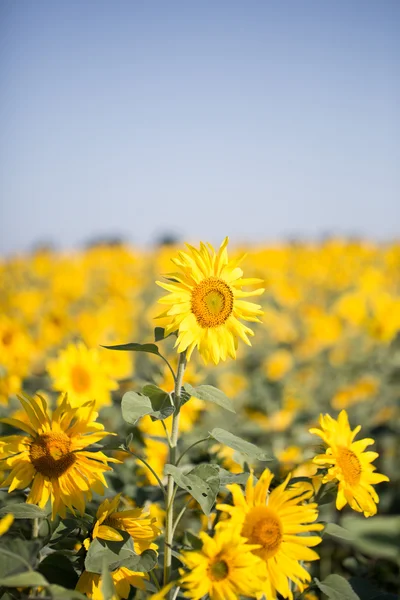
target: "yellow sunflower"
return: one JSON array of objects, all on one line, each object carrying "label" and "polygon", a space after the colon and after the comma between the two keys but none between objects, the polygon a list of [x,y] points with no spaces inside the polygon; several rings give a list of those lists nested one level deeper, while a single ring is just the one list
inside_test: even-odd
[{"label": "yellow sunflower", "polygon": [[12,514],[8,514],[1,518],[0,521],[0,537],[6,533],[10,528],[14,521],[14,515]]},{"label": "yellow sunflower", "polygon": [[155,538],[159,535],[160,531],[156,524],[156,519],[151,517],[149,513],[143,513],[142,508],[137,508],[120,511],[117,510],[121,500],[121,494],[117,494],[112,500],[106,499],[102,502],[97,511],[96,516],[97,520],[92,533],[92,538],[98,538],[111,541],[122,541],[123,537],[119,531],[126,531],[133,538],[135,552],[141,554],[144,550],[149,549],[157,550],[157,546],[153,542]]},{"label": "yellow sunflower", "polygon": [[238,265],[240,260],[228,260],[227,250],[228,238],[225,238],[218,252],[210,245],[200,244],[200,251],[188,244],[189,253],[181,252],[171,261],[179,268],[179,272],[169,273],[169,283],[156,282],[169,293],[158,301],[168,306],[167,310],[158,317],[168,321],[165,328],[166,335],[178,330],[178,337],[175,345],[180,353],[186,351],[188,360],[196,346],[206,365],[211,361],[215,364],[229,357],[235,359],[239,337],[248,345],[252,345],[248,338],[255,333],[238,319],[259,323],[258,317],[263,314],[260,306],[241,299],[247,297],[261,295],[265,289],[260,288],[250,292],[243,291],[242,286],[260,284],[262,280],[254,278],[244,279],[242,270]]},{"label": "yellow sunflower", "polygon": [[96,422],[97,414],[94,409],[95,402],[86,403],[79,408],[71,408],[65,394],[58,408],[49,416],[46,402],[42,397],[32,398],[26,395],[18,397],[28,417],[28,423],[14,418],[5,418],[1,421],[25,432],[23,435],[13,435],[0,438],[0,471],[10,471],[2,485],[9,488],[9,493],[16,489],[23,489],[30,486],[27,502],[42,507],[51,499],[53,519],[58,514],[65,518],[67,506],[73,513],[76,508],[83,514],[85,508],[85,501],[91,498],[93,491],[102,495],[107,484],[103,473],[112,469],[107,463],[120,461],[107,457],[102,451],[90,452],[84,449],[109,435],[101,424]]},{"label": "yellow sunflower", "polygon": [[89,349],[81,342],[77,344],[69,344],[67,348],[61,351],[57,358],[49,360],[47,366],[48,371],[53,381],[53,389],[60,391],[68,390],[69,403],[73,407],[80,407],[84,401],[95,400],[97,407],[111,404],[111,391],[118,388],[118,383],[109,376],[108,366],[103,363],[98,350],[93,348]]},{"label": "yellow sunflower", "polygon": [[[156,519],[151,517],[149,513],[143,513],[141,508],[130,509],[122,511],[117,511],[121,498],[121,494],[117,494],[112,500],[107,499],[102,502],[97,511],[96,516],[97,520],[92,531],[92,539],[97,538],[112,541],[123,541],[122,531],[129,533],[132,538],[135,552],[139,554],[148,549],[158,550],[157,545],[153,543],[160,531],[156,524]],[[144,590],[144,581],[148,578],[148,574],[133,571],[125,567],[121,567],[110,573],[113,581],[118,598],[128,598],[131,586]],[[84,571],[78,581],[76,589],[94,600],[103,600],[101,586],[102,580],[99,574]],[[90,539],[85,539],[84,544],[87,550],[90,545]]]},{"label": "yellow sunflower", "polygon": [[195,600],[199,600],[207,595],[211,600],[236,600],[241,595],[248,597],[255,597],[261,591],[266,575],[265,564],[253,552],[258,546],[248,544],[235,527],[219,527],[212,538],[204,532],[200,532],[199,536],[203,544],[202,550],[182,552],[182,561],[189,571],[180,570],[181,578],[180,583],[186,590],[186,596]]},{"label": "yellow sunflower", "polygon": [[299,562],[318,560],[320,556],[311,548],[321,542],[321,538],[311,533],[323,529],[323,525],[314,523],[318,516],[317,503],[304,504],[311,496],[313,492],[289,487],[290,474],[285,481],[269,493],[269,487],[274,475],[266,468],[257,483],[253,486],[253,475],[249,476],[244,494],[239,485],[235,484],[226,486],[232,493],[234,505],[221,504],[216,507],[229,514],[231,518],[226,524],[240,527],[241,535],[248,539],[249,543],[260,545],[253,552],[265,562],[268,576],[261,590],[269,600],[275,599],[278,592],[284,598],[293,599],[290,581],[294,582],[302,592],[312,577]]},{"label": "yellow sunflower", "polygon": [[363,512],[365,517],[373,516],[377,511],[376,505],[380,500],[372,484],[389,481],[388,477],[375,471],[376,467],[371,464],[379,455],[375,452],[365,451],[366,447],[374,443],[373,439],[369,438],[353,441],[362,426],[358,426],[352,431],[350,427],[346,411],[342,409],[337,420],[333,419],[329,414],[319,416],[321,429],[315,428],[310,429],[310,432],[321,437],[328,447],[325,453],[314,457],[314,462],[321,467],[327,467],[328,471],[323,479],[323,483],[337,480],[339,482],[336,506],[339,511],[348,503],[352,509],[358,512]]}]

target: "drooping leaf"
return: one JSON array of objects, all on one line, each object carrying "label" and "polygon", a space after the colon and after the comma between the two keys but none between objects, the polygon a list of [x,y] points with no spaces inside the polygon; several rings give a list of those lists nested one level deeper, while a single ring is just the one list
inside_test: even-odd
[{"label": "drooping leaf", "polygon": [[140,418],[153,412],[153,408],[150,399],[146,396],[133,391],[129,391],[124,394],[121,402],[122,416],[125,422],[135,425]]},{"label": "drooping leaf", "polygon": [[91,543],[85,561],[85,567],[87,571],[101,574],[106,562],[110,572],[122,566],[137,572],[147,572],[153,568],[157,563],[157,554],[152,550],[147,550],[139,555],[135,553],[131,538],[125,536],[123,542],[113,542],[95,539]]},{"label": "drooping leaf", "polygon": [[56,552],[46,556],[39,565],[38,570],[47,580],[49,583],[58,584],[67,588],[75,588],[78,578],[75,570],[70,560],[65,555],[60,552]]},{"label": "drooping leaf", "polygon": [[355,592],[350,584],[347,580],[340,576],[335,574],[331,574],[325,578],[322,582],[315,578],[315,582],[319,589],[331,600],[360,600],[359,596]]},{"label": "drooping leaf", "polygon": [[26,571],[19,574],[6,577],[0,578],[0,586],[15,588],[18,587],[24,588],[27,587],[46,587],[48,583],[44,576],[37,572],[31,571]]},{"label": "drooping leaf", "polygon": [[189,531],[185,531],[184,537],[184,541],[186,545],[190,546],[193,550],[199,550],[203,547],[203,543],[201,539]]},{"label": "drooping leaf", "polygon": [[400,557],[400,516],[385,516],[377,515],[370,519],[349,515],[342,518],[342,524],[353,536],[351,542],[353,546],[362,552],[375,558],[385,558],[397,562]]},{"label": "drooping leaf", "polygon": [[221,488],[229,484],[235,483],[240,484],[245,484],[250,474],[249,472],[237,473],[233,473],[219,466],[219,475]]},{"label": "drooping leaf", "polygon": [[164,419],[170,416],[174,412],[174,408],[169,394],[157,386],[153,384],[146,384],[142,389],[142,393],[146,395],[150,399],[153,410],[150,416],[151,416],[152,420],[157,420]]},{"label": "drooping leaf", "polygon": [[173,332],[167,335],[165,335],[165,329],[161,327],[155,327],[154,332],[155,343],[156,342],[158,342],[168,338],[169,337],[175,334]]},{"label": "drooping leaf", "polygon": [[214,504],[220,485],[218,473],[218,468],[214,465],[199,465],[189,473],[185,475],[179,468],[167,463],[164,470],[165,474],[172,476],[176,484],[187,491],[200,505],[205,514],[209,515]]},{"label": "drooping leaf", "polygon": [[215,428],[210,432],[211,437],[220,443],[229,447],[252,459],[256,459],[260,461],[269,461],[273,460],[273,457],[253,444],[221,428]]},{"label": "drooping leaf", "polygon": [[188,384],[184,384],[184,390],[191,396],[198,398],[198,399],[211,402],[233,413],[236,412],[229,398],[220,390],[210,385],[202,385],[195,388]]},{"label": "drooping leaf", "polygon": [[343,527],[337,524],[333,523],[328,523],[324,530],[324,535],[328,535],[335,538],[348,541],[352,541],[354,538],[354,534],[350,531]]},{"label": "drooping leaf", "polygon": [[125,344],[116,345],[108,346],[100,346],[106,349],[122,351],[142,352],[147,353],[158,355],[160,354],[157,345],[152,343],[141,344],[137,343],[129,343]]},{"label": "drooping leaf", "polygon": [[33,519],[37,518],[41,519],[46,518],[46,512],[42,509],[37,506],[32,504],[20,503],[14,504],[9,504],[4,507],[0,510],[0,518],[4,517],[5,515],[10,513],[13,514],[15,519]]}]

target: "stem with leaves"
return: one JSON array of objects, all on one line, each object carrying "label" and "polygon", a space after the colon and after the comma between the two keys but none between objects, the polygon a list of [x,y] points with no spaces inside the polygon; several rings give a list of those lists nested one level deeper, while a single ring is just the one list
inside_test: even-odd
[{"label": "stem with leaves", "polygon": [[[172,476],[168,474],[167,481],[166,514],[165,535],[164,570],[164,585],[169,583],[171,572],[172,555],[173,527],[174,489],[175,485]],[[176,455],[179,430],[179,422],[181,403],[181,394],[183,381],[183,377],[186,365],[186,352],[179,354],[179,361],[177,373],[175,380],[174,401],[175,407],[175,411],[173,415],[172,428],[170,440],[169,464],[176,465]],[[168,597],[172,598],[172,589]]]}]

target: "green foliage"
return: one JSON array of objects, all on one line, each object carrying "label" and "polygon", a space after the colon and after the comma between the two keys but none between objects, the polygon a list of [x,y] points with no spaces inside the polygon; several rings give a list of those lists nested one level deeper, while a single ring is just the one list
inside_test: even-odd
[{"label": "green foliage", "polygon": [[230,412],[234,413],[236,412],[229,398],[220,390],[210,385],[202,385],[194,388],[189,384],[185,383],[184,388],[189,397],[195,397],[202,400],[206,401],[211,402],[221,407]]},{"label": "green foliage", "polygon": [[172,476],[176,484],[187,491],[200,505],[205,514],[209,515],[214,504],[220,487],[219,472],[218,467],[214,465],[204,464],[199,465],[187,474],[183,474],[180,468],[167,464],[165,467],[165,473]]},{"label": "green foliage", "polygon": [[15,588],[36,587],[48,586],[48,583],[44,576],[39,573],[32,571],[26,571],[26,572],[11,576],[0,578],[0,586]]},{"label": "green foliage", "polygon": [[8,504],[1,509],[0,510],[0,518],[4,517],[5,515],[10,513],[13,514],[15,519],[33,519],[37,518],[41,519],[46,518],[47,514],[44,510],[39,507],[35,505],[23,503],[18,503],[16,504]]},{"label": "green foliage", "polygon": [[141,555],[136,554],[133,548],[132,538],[126,534],[123,541],[119,542],[114,542],[102,540],[96,538],[91,543],[85,561],[85,567],[87,571],[102,574],[105,563],[110,571],[112,571],[123,566],[137,572],[147,572],[154,568],[157,563],[157,554],[152,550],[145,550]]},{"label": "green foliage", "polygon": [[382,558],[398,562],[400,558],[400,516],[377,516],[367,519],[360,517],[348,515],[342,519],[343,526],[352,534],[352,545],[359,550],[367,555],[377,558]]},{"label": "green foliage", "polygon": [[359,596],[355,593],[352,587],[348,581],[342,577],[336,574],[332,574],[325,578],[322,582],[315,578],[315,582],[318,588],[331,600],[360,600]]},{"label": "green foliage", "polygon": [[273,460],[273,457],[253,444],[221,428],[214,428],[210,433],[211,437],[220,443],[225,445],[237,451],[250,459],[255,459],[261,461],[269,461]]}]

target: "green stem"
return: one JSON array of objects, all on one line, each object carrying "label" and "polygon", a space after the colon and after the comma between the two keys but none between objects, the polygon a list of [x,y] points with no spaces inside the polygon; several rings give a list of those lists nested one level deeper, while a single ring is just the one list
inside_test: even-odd
[{"label": "green stem", "polygon": [[172,531],[172,535],[174,536],[176,529],[180,521],[187,509],[192,499],[190,498],[188,502],[185,504],[176,518],[176,519],[173,525]]},{"label": "green stem", "polygon": [[204,438],[195,442],[187,448],[185,450],[180,456],[177,461],[176,464],[177,467],[181,461],[181,460],[185,454],[191,450],[194,447],[199,444],[210,440],[211,439],[209,435],[207,438]]},{"label": "green stem", "polygon": [[160,591],[161,587],[156,576],[154,572],[154,570],[151,570],[149,574],[158,591]]},{"label": "green stem", "polygon": [[160,488],[163,493],[163,494],[166,498],[166,493],[164,485],[163,485],[161,480],[157,474],[154,470],[147,462],[147,461],[129,449],[125,450],[134,456],[140,461],[149,469],[156,479]]},{"label": "green stem", "polygon": [[32,539],[34,539],[38,537],[39,533],[39,518],[35,518],[33,519],[32,534]]},{"label": "green stem", "polygon": [[161,354],[159,354],[159,355],[166,364],[168,367],[173,377],[173,380],[176,384],[176,378],[175,373],[172,367],[167,359]]},{"label": "green stem", "polygon": [[[169,583],[171,572],[172,555],[173,527],[174,481],[171,475],[167,475],[167,482],[166,509],[165,538],[164,567],[164,586]],[[170,442],[169,464],[176,465],[176,454],[179,430],[179,423],[181,399],[181,393],[186,362],[186,352],[179,354],[179,361],[177,374],[175,380],[174,400],[175,402],[175,411],[173,415],[172,428]],[[170,591],[169,598],[173,597]]]}]

